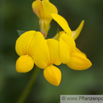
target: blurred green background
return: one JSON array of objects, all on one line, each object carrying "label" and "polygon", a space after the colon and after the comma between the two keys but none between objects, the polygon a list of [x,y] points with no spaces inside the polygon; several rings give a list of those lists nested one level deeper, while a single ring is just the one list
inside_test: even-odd
[{"label": "blurred green background", "polygon": [[[65,65],[63,65],[59,66],[60,69],[62,73],[62,77],[61,84],[57,87],[54,86],[48,83],[45,79],[43,75],[43,70],[40,70],[40,72],[34,85],[25,103],[59,103],[60,101],[60,95],[64,95],[69,94],[67,95],[85,94],[89,95],[94,94],[98,95],[99,94],[103,94],[103,38],[103,0],[50,0],[58,9],[60,15],[62,15],[68,22],[72,30],[75,30],[78,26],[82,20],[85,20],[84,26],[82,31],[80,35],[76,40],[77,47],[82,51],[87,54],[87,56],[91,61],[94,65],[92,67],[86,70],[82,71],[76,71],[69,68]],[[18,56],[15,51],[15,42],[18,37],[17,29],[18,30],[35,30],[39,31],[39,27],[38,20],[37,16],[33,13],[31,5],[33,1],[34,0],[0,0],[0,103],[16,103],[16,102],[27,84],[32,74],[33,70],[25,74],[20,73],[22,74],[16,72],[15,67],[15,63],[18,57]],[[58,25],[55,21],[52,20],[51,24],[51,28],[49,32],[48,37],[53,37],[56,33]]]}]

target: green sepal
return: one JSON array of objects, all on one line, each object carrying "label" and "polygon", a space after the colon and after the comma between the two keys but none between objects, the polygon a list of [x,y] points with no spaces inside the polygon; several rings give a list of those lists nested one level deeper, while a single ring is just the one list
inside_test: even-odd
[{"label": "green sepal", "polygon": [[17,30],[17,31],[19,35],[19,36],[25,32],[27,32],[22,30]]}]

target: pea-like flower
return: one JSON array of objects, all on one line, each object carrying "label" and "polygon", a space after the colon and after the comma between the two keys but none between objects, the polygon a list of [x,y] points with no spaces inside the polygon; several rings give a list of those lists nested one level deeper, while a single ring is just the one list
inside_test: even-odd
[{"label": "pea-like flower", "polygon": [[[89,68],[90,66],[91,68],[92,63],[91,62],[86,56],[86,55],[77,48],[75,42],[71,36],[65,33],[62,33],[59,40],[60,41],[60,45],[63,45],[61,46],[63,47],[60,46],[60,56],[62,56],[62,54],[65,61],[66,60],[65,62],[62,61],[62,63],[67,64],[67,66],[75,70],[84,70]],[[64,54],[61,52],[61,47],[63,52],[64,50]],[[69,54],[65,54],[68,52],[69,52]],[[62,58],[61,61],[62,60],[63,60]],[[66,45],[68,46],[65,46]],[[68,59],[65,59],[66,58]]]},{"label": "pea-like flower", "polygon": [[61,64],[61,61],[59,51],[59,42],[57,40],[53,39],[48,39],[46,40],[43,35],[39,32],[34,31],[32,30],[33,31],[28,31],[22,34],[16,41],[16,43],[15,48],[17,53],[20,57],[17,59],[16,64],[16,68],[17,72],[24,73],[28,72],[33,68],[34,64],[35,63],[37,67],[42,68],[40,69],[44,69],[44,73],[43,71],[44,76],[48,82],[56,86],[58,86],[60,84],[61,78],[61,71],[55,66],[52,64],[59,65]]},{"label": "pea-like flower", "polygon": [[43,71],[44,76],[48,82],[56,86],[58,86],[60,84],[61,78],[61,71],[55,66],[53,65],[60,65],[61,63],[59,52],[59,42],[57,40],[53,39],[49,39],[42,41],[37,47],[34,52],[34,57],[35,55],[34,61],[36,65],[37,66],[42,69],[44,69],[44,73]]},{"label": "pea-like flower", "polygon": [[[17,59],[16,64],[16,68],[17,72],[24,73],[28,72],[33,68],[34,64],[38,67],[42,69],[44,69],[43,72],[45,79],[50,83],[56,86],[57,86],[60,84],[61,78],[62,75],[60,70],[54,65],[59,65],[62,63],[67,64],[67,66],[75,70],[83,70],[89,68],[92,64],[90,61],[83,52],[80,51],[76,46],[74,39],[72,35],[73,34],[68,25],[69,30],[64,32],[64,31],[58,33],[55,37],[58,40],[52,39],[45,39],[43,35],[39,32],[33,31],[34,30],[28,31],[24,33],[17,39],[15,47],[17,53],[20,57]],[[79,30],[78,32],[78,28],[75,32],[74,30],[74,34],[79,35],[80,30],[82,27],[80,23]],[[67,25],[66,23],[66,25],[65,28]],[[76,39],[75,35],[74,36]],[[65,19],[64,20],[65,22]]]},{"label": "pea-like flower", "polygon": [[[66,20],[61,16],[57,14],[51,14],[53,19],[62,27],[65,32],[62,31],[62,32],[55,34],[57,35],[53,38],[60,38],[57,40],[59,40],[61,45],[68,45],[69,45],[69,49],[71,46],[73,48],[72,51],[69,50],[68,51],[70,51],[70,60],[66,59],[68,60],[66,62],[61,62],[67,64],[67,66],[75,70],[84,70],[89,68],[89,66],[90,68],[92,64],[91,61],[86,57],[87,56],[76,47],[75,43],[72,43],[71,44],[71,40],[72,40],[72,42],[74,41],[72,39],[70,40],[70,36],[71,37],[75,40],[79,35],[82,29],[84,23],[84,19],[79,26],[75,31],[71,31],[71,30]],[[65,48],[64,49],[65,52],[64,53],[66,54],[67,51],[68,47],[68,46]],[[61,53],[62,56],[64,54],[62,53]],[[66,58],[68,57],[65,57],[65,55],[63,56]],[[61,40],[62,38],[62,42]],[[74,45],[71,45],[72,44]],[[67,62],[68,61],[68,64]]]},{"label": "pea-like flower", "polygon": [[28,72],[29,71],[33,68],[34,64],[34,57],[35,59],[34,54],[35,49],[39,43],[43,40],[44,40],[44,39],[43,35],[39,32],[38,32],[31,30],[32,31],[28,31],[22,34],[16,41],[15,49],[17,53],[20,57],[17,59],[16,64],[16,68],[17,72],[24,73]]},{"label": "pea-like flower", "polygon": [[51,15],[49,14],[54,13],[58,13],[58,11],[56,7],[56,6],[49,2],[49,0],[36,0],[32,3],[32,7],[34,12],[39,18],[40,31],[44,36],[45,38],[47,34],[50,26],[49,26],[52,19]]}]

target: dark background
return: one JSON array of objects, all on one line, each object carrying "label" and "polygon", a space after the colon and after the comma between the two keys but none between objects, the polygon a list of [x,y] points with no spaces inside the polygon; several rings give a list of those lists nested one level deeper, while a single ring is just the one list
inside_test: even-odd
[{"label": "dark background", "polygon": [[[72,30],[75,30],[78,26],[82,20],[85,20],[84,26],[82,31],[78,38],[76,40],[77,47],[86,54],[93,64],[94,65],[90,68],[86,70],[82,71],[76,71],[69,68],[65,65],[63,65],[59,66],[60,69],[62,73],[62,79],[60,85],[56,87],[52,85],[47,82],[42,74],[43,70],[41,70],[33,87],[25,103],[59,103],[60,101],[60,95],[74,95],[78,94],[93,95],[103,94],[103,1],[101,0],[50,0],[58,9],[60,15],[62,15],[68,22]],[[34,0],[0,0],[0,103],[16,103],[16,102],[27,84],[32,74],[33,70],[27,73],[23,74],[17,73],[15,69],[15,63],[18,57],[18,56],[15,51],[15,42],[19,35],[18,36],[17,30],[23,30],[25,31],[30,30],[34,30],[39,31],[38,17],[33,13],[31,5],[33,1]],[[52,20],[51,24],[51,28],[48,34],[48,37],[53,37],[56,33],[58,26],[56,22]]]}]

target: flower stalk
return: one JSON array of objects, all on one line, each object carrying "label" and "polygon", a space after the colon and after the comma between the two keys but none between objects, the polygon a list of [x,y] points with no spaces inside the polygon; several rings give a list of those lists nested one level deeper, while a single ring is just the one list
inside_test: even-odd
[{"label": "flower stalk", "polygon": [[40,68],[36,67],[31,77],[29,82],[28,83],[26,87],[21,95],[21,96],[18,101],[17,103],[24,103],[24,102],[26,99],[34,83],[39,72]]}]

